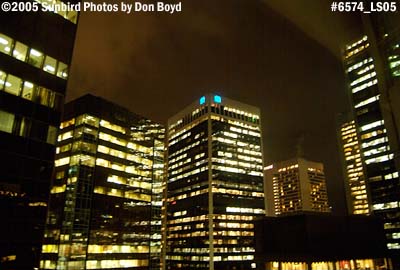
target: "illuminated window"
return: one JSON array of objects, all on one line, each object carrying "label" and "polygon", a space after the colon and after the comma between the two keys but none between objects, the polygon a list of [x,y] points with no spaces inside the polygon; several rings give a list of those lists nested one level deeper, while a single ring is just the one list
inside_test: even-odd
[{"label": "illuminated window", "polygon": [[51,189],[50,193],[52,194],[61,193],[65,192],[66,188],[66,185],[61,185],[63,186],[53,186]]},{"label": "illuminated window", "polygon": [[66,79],[68,76],[68,67],[65,63],[61,62],[59,62],[58,65],[57,71],[57,75],[58,77]]},{"label": "illuminated window", "polygon": [[70,162],[70,157],[64,157],[66,158],[62,158],[55,161],[55,166],[57,167],[61,166],[66,165]]},{"label": "illuminated window", "polygon": [[361,131],[365,131],[376,127],[380,126],[384,124],[384,121],[383,120],[379,120],[374,122],[361,126]]},{"label": "illuminated window", "polygon": [[124,128],[120,126],[109,122],[105,120],[101,120],[100,123],[100,125],[109,129],[125,134],[126,132],[125,128]]},{"label": "illuminated window", "polygon": [[26,56],[28,51],[28,47],[24,44],[19,42],[16,42],[12,55],[15,58],[21,61],[25,61],[26,60]]},{"label": "illuminated window", "polygon": [[0,52],[7,54],[10,54],[12,43],[12,39],[5,35],[1,34],[0,35]]},{"label": "illuminated window", "polygon": [[67,127],[75,124],[75,118],[72,118],[72,119],[62,122],[60,127],[62,128],[60,129],[63,129]]},{"label": "illuminated window", "polygon": [[108,168],[109,166],[110,168],[110,162],[104,159],[98,158],[96,160],[96,165]]},{"label": "illuminated window", "polygon": [[99,138],[105,141],[107,141],[118,145],[125,146],[126,146],[126,141],[122,139],[116,137],[106,133],[100,132],[99,134]]},{"label": "illuminated window", "polygon": [[71,131],[61,134],[58,136],[58,140],[59,142],[73,137],[73,131]]},{"label": "illuminated window", "polygon": [[353,107],[358,108],[374,102],[379,100],[380,95],[377,95],[360,102]]},{"label": "illuminated window", "polygon": [[56,245],[43,245],[42,248],[42,252],[45,253],[57,253],[58,251],[58,246]]},{"label": "illuminated window", "polygon": [[8,75],[4,72],[0,70],[0,89],[4,88],[5,91],[11,94],[22,97],[33,102],[41,104],[56,110],[60,110],[63,103],[63,96],[60,94],[52,91],[43,87],[37,86],[32,83],[28,81],[23,82],[22,79],[13,75],[9,74]]},{"label": "illuminated window", "polygon": [[45,106],[52,107],[54,106],[54,96],[52,92],[52,91],[43,87],[38,87],[37,99],[37,102]]},{"label": "illuminated window", "polygon": [[41,68],[41,67],[43,63],[44,57],[43,53],[39,51],[34,49],[30,49],[28,61],[28,63],[36,67]]},{"label": "illuminated window", "polygon": [[[58,61],[50,56],[46,56],[41,52],[37,50],[33,49],[29,49],[27,45],[17,41],[14,47],[11,56],[21,61],[26,61],[30,64],[36,67],[41,68],[43,63],[43,70],[49,73],[57,76],[65,80],[68,76],[68,67],[65,63]],[[13,41],[10,37],[0,33],[0,52],[10,55]],[[29,50],[29,56],[27,60],[27,57],[28,52]]]},{"label": "illuminated window", "polygon": [[57,63],[56,59],[53,58],[49,56],[47,56],[46,55],[45,60],[43,67],[43,70],[49,73],[54,74],[56,73],[56,67]]},{"label": "illuminated window", "polygon": [[99,127],[99,119],[96,117],[89,115],[85,114],[78,117],[77,116],[76,124],[77,126],[82,124],[86,124],[91,125],[95,127]]},{"label": "illuminated window", "polygon": [[398,243],[388,243],[387,246],[388,249],[400,249],[400,244]]},{"label": "illuminated window", "polygon": [[22,80],[19,78],[15,76],[8,74],[5,84],[5,91],[14,95],[19,96],[21,88]]},{"label": "illuminated window", "polygon": [[5,73],[1,71],[0,72],[0,90],[2,90],[5,83],[6,77],[6,73]]},{"label": "illuminated window", "polygon": [[75,141],[72,147],[72,151],[75,152],[81,152],[83,151],[91,153],[95,153],[96,151],[96,145],[91,143],[81,141],[77,141],[76,143]]},{"label": "illuminated window", "polygon": [[56,261],[44,260],[43,259],[40,263],[41,270],[42,269],[56,269]]},{"label": "illuminated window", "polygon": [[91,156],[87,155],[75,155],[71,157],[70,165],[83,165],[91,167],[94,167],[95,165],[95,158]]},{"label": "illuminated window", "polygon": [[56,141],[57,135],[58,128],[57,130],[57,128],[53,126],[49,126],[48,131],[46,142],[50,144],[53,144],[54,145]]},{"label": "illuminated window", "polygon": [[33,83],[26,81],[23,83],[22,96],[22,97],[29,100],[33,100],[34,94],[34,89],[35,87]]},{"label": "illuminated window", "polygon": [[19,136],[24,136],[22,137],[28,136],[29,131],[30,129],[31,121],[25,118],[22,118],[20,127]]},{"label": "illuminated window", "polygon": [[368,158],[365,162],[366,164],[377,163],[383,162],[393,159],[393,154],[388,154],[390,155],[384,155],[369,159]]},{"label": "illuminated window", "polygon": [[3,111],[0,110],[0,120],[1,118],[0,125],[0,131],[11,133],[13,128],[14,120],[15,117],[14,114],[13,114]]},{"label": "illuminated window", "polygon": [[64,145],[59,147],[59,152],[66,152],[71,150],[71,143]]}]

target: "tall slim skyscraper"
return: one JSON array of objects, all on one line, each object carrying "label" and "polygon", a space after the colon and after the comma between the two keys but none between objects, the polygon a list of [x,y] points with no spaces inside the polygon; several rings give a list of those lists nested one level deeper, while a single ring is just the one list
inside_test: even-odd
[{"label": "tall slim skyscraper", "polygon": [[258,216],[264,215],[262,159],[260,112],[258,108],[213,94],[209,94],[202,97],[168,120],[167,143],[167,183],[164,247],[166,251],[166,260],[163,265],[163,269],[248,269],[255,268],[254,257],[254,219]]},{"label": "tall slim skyscraper", "polygon": [[[32,269],[39,266],[39,258],[45,220],[51,176],[53,170],[55,145],[57,130],[60,123],[61,112],[64,101],[69,69],[75,37],[78,14],[76,12],[62,13],[41,12],[40,7],[42,1],[31,1],[32,5],[38,5],[38,12],[1,12],[0,17],[0,154],[2,161],[0,176],[0,211],[2,215],[2,221],[0,227],[0,269]],[[79,1],[68,1],[75,4]]]},{"label": "tall slim skyscraper", "polygon": [[357,214],[368,215],[370,212],[370,206],[368,193],[366,185],[365,174],[361,157],[361,145],[358,139],[355,121],[343,115],[338,124],[338,132],[340,151],[342,154],[342,163],[345,182],[346,197],[348,212],[350,214]]},{"label": "tall slim skyscraper", "polygon": [[366,176],[366,184],[372,213],[384,218],[387,241],[387,247],[398,255],[400,250],[400,182],[399,178],[400,162],[399,148],[400,106],[399,84],[400,72],[400,50],[399,19],[398,13],[373,14],[364,18],[365,30],[367,35],[347,46],[344,52],[344,61],[349,87],[349,94],[351,98],[358,138],[361,145],[361,156]]},{"label": "tall slim skyscraper", "polygon": [[324,171],[322,163],[312,162],[299,157],[291,160],[275,163],[265,168],[265,194],[266,198],[265,202],[268,215],[273,216],[309,211],[314,212],[330,212]]},{"label": "tall slim skyscraper", "polygon": [[66,105],[60,132],[58,138],[54,177],[51,188],[51,194],[41,261],[41,269],[159,269],[161,238],[161,194],[160,185],[163,172],[164,130],[162,126],[101,98],[90,95],[86,95],[71,102]]}]

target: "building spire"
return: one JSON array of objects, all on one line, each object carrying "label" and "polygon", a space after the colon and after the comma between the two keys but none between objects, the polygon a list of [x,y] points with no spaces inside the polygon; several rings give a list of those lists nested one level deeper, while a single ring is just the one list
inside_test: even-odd
[{"label": "building spire", "polygon": [[304,144],[305,136],[303,132],[297,139],[296,146],[296,154],[297,158],[301,158],[304,157]]}]

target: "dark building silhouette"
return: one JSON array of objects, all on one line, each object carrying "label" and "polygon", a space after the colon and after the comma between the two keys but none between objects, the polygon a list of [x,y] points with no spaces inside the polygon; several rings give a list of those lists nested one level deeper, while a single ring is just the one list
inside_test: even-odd
[{"label": "dark building silhouette", "polygon": [[[0,210],[2,214],[0,232],[0,269],[32,269],[39,266],[39,257],[44,228],[51,176],[53,170],[55,145],[67,83],[69,69],[75,37],[78,14],[74,12],[54,13],[41,11],[41,1],[32,1],[31,3],[38,6],[38,12],[0,12],[0,154],[2,162],[0,176]],[[79,1],[68,1],[74,3]]]},{"label": "dark building silhouette", "polygon": [[311,270],[322,269],[326,270],[355,269],[393,269],[387,253],[385,237],[382,220],[376,217],[356,215],[350,216],[335,216],[319,213],[299,213],[288,216],[272,217],[266,217],[256,221],[255,230],[256,253],[257,269],[274,270]]},{"label": "dark building silhouette", "polygon": [[40,269],[160,269],[161,228],[161,209],[164,144],[164,130],[162,126],[117,105],[95,96],[86,95],[66,104],[57,144],[55,170],[52,185]]}]

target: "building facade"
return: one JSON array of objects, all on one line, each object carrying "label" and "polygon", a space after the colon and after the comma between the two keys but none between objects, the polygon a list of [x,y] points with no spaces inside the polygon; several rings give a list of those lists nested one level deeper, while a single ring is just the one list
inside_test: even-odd
[{"label": "building facade", "polygon": [[330,212],[324,171],[322,163],[308,161],[302,158],[298,158],[281,162],[270,165],[265,168],[265,188],[266,204],[267,214],[271,216],[275,216],[307,211],[316,212]]},{"label": "building facade", "polygon": [[248,269],[255,268],[254,257],[254,221],[256,217],[264,215],[261,131],[259,109],[218,95],[209,94],[202,97],[168,120],[167,143],[167,174],[164,225],[164,249],[165,259],[162,269]]},{"label": "building facade", "polygon": [[[0,230],[0,269],[32,269],[39,266],[40,249],[43,235],[51,176],[54,165],[55,143],[64,100],[75,35],[78,16],[76,12],[63,13],[39,12],[1,12],[0,19],[0,154],[2,158],[2,169],[0,175],[0,210],[2,214],[2,220]],[[31,1],[32,5],[37,5],[40,10],[41,1]],[[75,4],[79,1],[68,1]]]},{"label": "building facade", "polygon": [[86,95],[71,102],[66,105],[60,132],[58,136],[55,165],[55,172],[52,184],[40,269],[159,269],[161,238],[161,195],[160,184],[162,180],[164,162],[163,158],[164,144],[163,146],[164,131],[163,127],[101,98],[90,95]]},{"label": "building facade", "polygon": [[372,216],[355,215],[339,216],[324,213],[310,212],[308,213],[298,213],[294,215],[274,217],[265,217],[256,221],[256,253],[257,269],[268,270],[352,270],[367,269],[371,270],[388,269],[395,269],[385,247],[386,243],[382,219]]},{"label": "building facade", "polygon": [[367,35],[347,46],[344,51],[344,61],[352,106],[358,137],[361,147],[361,156],[365,173],[367,191],[369,198],[371,212],[384,218],[387,241],[387,247],[399,256],[400,248],[400,182],[399,178],[400,162],[399,138],[400,110],[400,79],[400,52],[399,15],[394,13],[368,16],[364,17],[365,30]]},{"label": "building facade", "polygon": [[349,214],[357,214],[368,215],[370,212],[370,206],[368,192],[366,185],[365,174],[361,157],[361,145],[359,142],[357,134],[357,128],[354,120],[351,120],[351,118],[345,117],[345,119],[341,119],[338,128],[339,132],[338,132],[340,151],[342,154],[342,163],[345,182],[344,186],[346,191],[347,208]]}]

